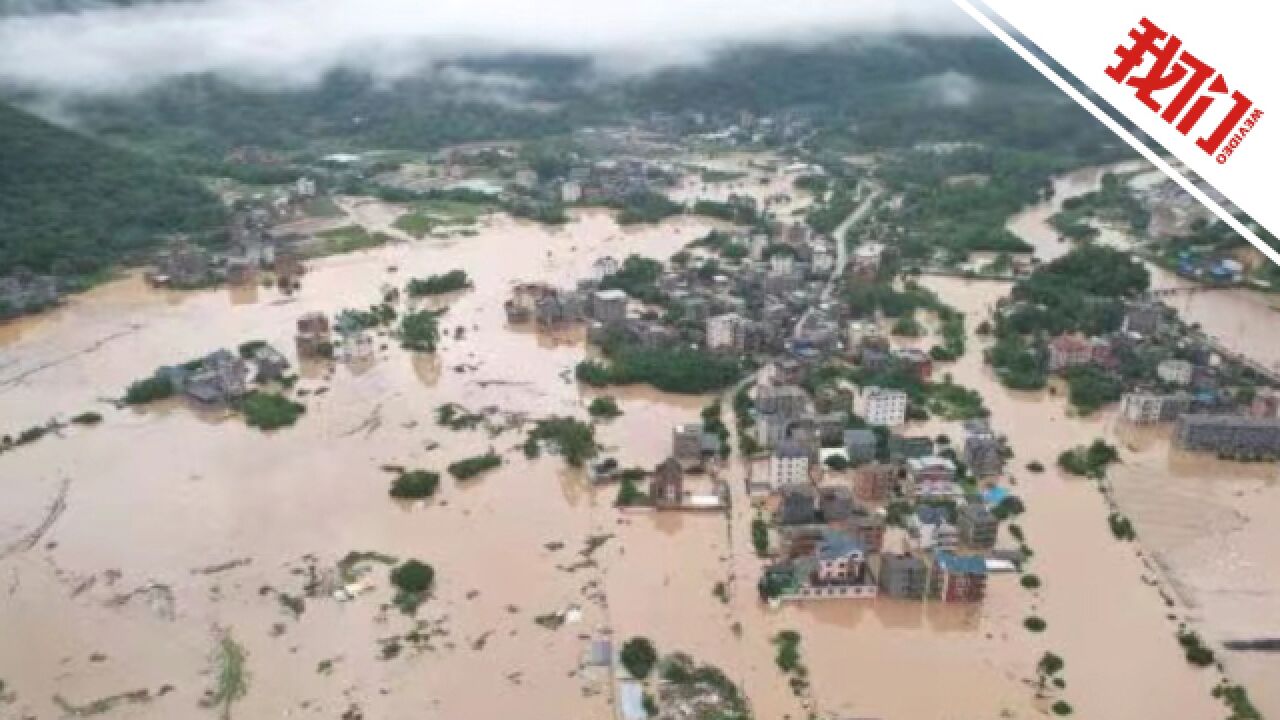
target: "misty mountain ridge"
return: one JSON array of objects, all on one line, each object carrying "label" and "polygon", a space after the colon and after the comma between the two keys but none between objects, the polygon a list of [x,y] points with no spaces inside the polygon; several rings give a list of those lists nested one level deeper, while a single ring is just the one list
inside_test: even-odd
[{"label": "misty mountain ridge", "polygon": [[[731,117],[744,110],[761,116],[799,108],[813,115],[820,125],[833,128],[862,127],[869,143],[964,139],[970,132],[989,137],[1008,118],[1032,111],[1052,129],[1063,124],[1052,116],[1066,112],[1067,120],[1083,114],[995,39],[978,37],[895,36],[842,38],[815,45],[757,44],[722,49],[705,62],[668,67],[639,75],[617,74],[591,56],[541,53],[477,53],[431,64],[410,77],[389,81],[356,66],[329,70],[312,86],[266,85],[206,73],[173,79],[133,94],[57,98],[55,118],[103,137],[207,158],[220,156],[236,146],[255,145],[293,151],[321,148],[362,149],[429,149],[452,143],[500,138],[520,139],[562,134],[580,126],[642,120],[652,113],[701,113],[711,117]],[[41,93],[11,93],[9,98],[38,109],[50,107]],[[949,118],[930,117],[931,109],[947,107]],[[920,138],[907,137],[910,128],[921,129]]]}]

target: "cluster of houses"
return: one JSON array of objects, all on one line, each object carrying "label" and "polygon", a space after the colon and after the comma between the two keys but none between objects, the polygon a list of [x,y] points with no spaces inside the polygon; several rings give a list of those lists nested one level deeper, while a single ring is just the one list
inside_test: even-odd
[{"label": "cluster of houses", "polygon": [[301,246],[306,242],[305,236],[272,230],[274,226],[302,217],[304,205],[317,196],[317,182],[311,178],[303,177],[269,195],[261,194],[236,200],[227,229],[230,241],[225,252],[215,253],[181,235],[173,237],[153,258],[153,268],[145,275],[152,284],[183,289],[199,288],[222,282],[238,285],[255,283],[261,270],[271,270],[281,288],[290,288],[303,271]]},{"label": "cluster of houses", "polygon": [[250,392],[250,383],[280,382],[285,378],[290,366],[284,355],[266,342],[245,343],[237,354],[225,349],[219,349],[203,357],[181,365],[160,367],[155,376],[167,379],[174,391],[205,405],[224,405],[234,403]]},{"label": "cluster of houses", "polygon": [[621,291],[611,291],[611,296],[602,298],[615,312],[605,317],[593,313],[593,319],[607,327],[623,326],[636,340],[663,342],[678,341],[723,354],[786,354],[805,362],[815,362],[844,349],[843,325],[848,319],[844,306],[836,303],[821,303],[823,285],[835,268],[837,259],[834,241],[800,223],[773,222],[767,232],[743,233],[729,236],[724,244],[746,248],[747,255],[733,262],[724,262],[694,243],[685,262],[668,266],[655,283],[665,300],[668,318],[677,318],[663,327],[653,312],[639,303],[629,309]]},{"label": "cluster of houses", "polygon": [[589,285],[571,289],[558,288],[544,283],[523,283],[514,288],[511,296],[504,304],[508,322],[513,325],[521,325],[532,321],[540,328],[554,328],[564,324],[581,322],[586,319],[591,296]]},{"label": "cluster of houses", "polygon": [[443,177],[455,180],[471,173],[472,167],[477,164],[483,165],[486,171],[506,175],[507,179],[501,183],[485,181],[477,183],[476,177],[445,186],[446,190],[460,188],[489,195],[517,214],[539,216],[550,209],[579,204],[608,205],[625,203],[628,199],[670,187],[681,175],[673,165],[640,157],[617,156],[591,162],[576,155],[565,157],[565,169],[549,177],[522,163],[516,155],[508,151],[496,158],[489,154],[477,159],[454,152],[448,156]]},{"label": "cluster of houses", "polygon": [[[873,462],[854,469],[851,483],[842,472],[818,481],[823,472],[810,464],[811,473],[782,485],[772,493],[777,505],[773,518],[781,546],[760,581],[763,595],[781,601],[820,599],[869,599],[882,595],[898,599],[977,603],[984,600],[988,574],[1014,570],[1018,552],[996,550],[999,522],[995,508],[1007,494],[995,483],[982,493],[969,492],[957,482],[956,465],[945,457],[919,456],[897,461]],[[917,442],[928,438],[902,438],[902,450]]]},{"label": "cluster of houses", "polygon": [[802,109],[789,109],[776,114],[758,115],[745,109],[734,112],[710,113],[699,111],[689,111],[681,113],[653,112],[643,121],[642,126],[645,131],[664,138],[685,138],[722,147],[768,144],[784,144],[793,142],[811,131],[813,124],[812,114]]},{"label": "cluster of houses", "polygon": [[1076,334],[1058,336],[1048,342],[1048,365],[1050,372],[1061,372],[1070,368],[1089,365],[1116,373],[1121,353],[1157,355],[1152,376],[1127,390],[1120,398],[1119,413],[1125,421],[1138,425],[1176,423],[1175,444],[1183,449],[1249,459],[1280,457],[1280,396],[1270,387],[1251,388],[1245,399],[1223,379],[1235,361],[1218,353],[1212,346],[1181,335],[1175,323],[1170,322],[1169,311],[1157,301],[1138,301],[1128,305],[1122,331],[1111,335],[1089,338]]},{"label": "cluster of houses", "polygon": [[339,313],[332,325],[329,318],[325,313],[317,311],[307,313],[299,317],[296,322],[295,346],[299,359],[334,359],[341,362],[356,363],[372,359],[376,352],[374,337],[357,314],[350,310]]},{"label": "cluster of houses", "polygon": [[[1004,442],[982,419],[965,422],[963,442],[953,449],[950,438],[901,435],[893,429],[904,423],[907,398],[901,391],[875,387],[830,389],[813,398],[785,368],[775,368],[771,382],[755,386],[752,415],[756,441],[767,451],[767,459],[754,465],[748,489],[771,500],[780,549],[761,581],[761,592],[780,601],[815,599],[868,599],[880,595],[915,600],[931,598],[946,602],[982,602],[988,573],[1013,570],[1017,554],[995,550],[999,523],[995,509],[1008,493],[1000,484],[1007,452]],[[888,538],[896,538],[893,550],[887,550]]]},{"label": "cluster of houses", "polygon": [[716,474],[721,445],[720,437],[699,422],[679,425],[672,430],[672,450],[670,456],[648,473],[622,468],[615,458],[604,458],[589,465],[587,475],[592,484],[600,485],[620,481],[629,474],[646,475],[648,482],[648,492],[643,495],[643,500],[628,506],[665,511],[716,511],[726,509],[729,503],[728,487]]},{"label": "cluster of houses", "polygon": [[538,329],[554,329],[568,324],[587,323],[588,337],[594,342],[600,342],[612,334],[620,334],[628,340],[646,347],[664,346],[680,340],[677,331],[656,318],[642,316],[632,304],[626,292],[615,288],[602,289],[598,280],[586,279],[573,288],[559,288],[540,283],[527,283],[516,286],[505,305],[508,322],[516,326],[532,322]]},{"label": "cluster of houses", "polygon": [[146,278],[152,285],[182,289],[196,289],[224,282],[234,285],[252,284],[257,281],[260,272],[270,270],[280,288],[291,289],[304,271],[300,246],[306,239],[302,236],[285,233],[274,233],[265,227],[251,224],[245,214],[236,214],[231,223],[232,244],[228,253],[214,253],[182,236],[173,237],[153,258],[153,268],[146,273]]}]

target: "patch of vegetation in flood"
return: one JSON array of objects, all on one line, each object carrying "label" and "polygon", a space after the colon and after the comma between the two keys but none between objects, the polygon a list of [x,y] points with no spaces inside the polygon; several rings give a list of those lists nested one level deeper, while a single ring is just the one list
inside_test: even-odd
[{"label": "patch of vegetation in flood", "polygon": [[1262,715],[1252,703],[1248,696],[1247,690],[1242,685],[1232,685],[1224,681],[1222,684],[1215,686],[1211,693],[1213,697],[1221,700],[1231,712],[1229,720],[1262,720]]},{"label": "patch of vegetation in flood", "polygon": [[397,561],[397,557],[374,551],[349,551],[337,564],[338,576],[344,584],[354,582],[367,573],[373,564],[394,565]]},{"label": "patch of vegetation in flood", "polygon": [[1068,384],[1068,399],[1080,414],[1085,415],[1091,414],[1105,405],[1119,400],[1124,390],[1124,383],[1120,378],[1099,368],[1091,366],[1079,366],[1066,369],[1063,374]]},{"label": "patch of vegetation in flood", "polygon": [[592,418],[601,419],[610,419],[620,416],[622,412],[617,403],[616,399],[611,396],[600,396],[593,399],[588,406],[588,413]]},{"label": "patch of vegetation in flood", "polygon": [[394,227],[415,238],[420,239],[426,236],[435,226],[435,222],[430,218],[417,212],[410,212],[402,215],[393,222]]},{"label": "patch of vegetation in flood", "polygon": [[1177,637],[1179,644],[1183,648],[1186,660],[1191,664],[1200,667],[1207,667],[1214,664],[1216,658],[1214,652],[1207,646],[1196,632],[1182,627],[1179,631]]},{"label": "patch of vegetation in flood", "polygon": [[1133,527],[1132,523],[1128,517],[1118,512],[1112,512],[1108,517],[1109,526],[1114,536],[1118,539],[1124,541],[1132,541],[1136,539],[1136,533]]},{"label": "patch of vegetation in flood", "polygon": [[96,425],[102,422],[103,416],[99,413],[95,411],[86,411],[76,415],[71,418],[71,422],[76,425],[89,426]]},{"label": "patch of vegetation in flood", "polygon": [[445,310],[433,311],[424,309],[406,313],[401,320],[399,335],[402,347],[407,350],[430,353],[435,352],[440,338],[438,319],[444,314]]},{"label": "patch of vegetation in flood", "polygon": [[62,428],[63,424],[55,420],[51,420],[43,425],[33,426],[22,431],[17,436],[7,435],[0,437],[0,452],[5,452],[33,443]]},{"label": "patch of vegetation in flood", "polygon": [[433,196],[414,205],[416,213],[441,224],[454,225],[473,225],[481,217],[495,210],[495,204],[487,198],[468,195],[462,190],[445,191],[448,196]]},{"label": "patch of vegetation in flood", "polygon": [[528,436],[524,445],[524,450],[527,457],[537,457],[543,442],[550,446],[565,459],[570,466],[579,467],[585,462],[596,455],[598,448],[594,435],[595,429],[591,425],[569,417],[553,416],[536,422],[535,426]]},{"label": "patch of vegetation in flood", "polygon": [[[173,687],[165,684],[154,693],[145,688],[137,690],[124,692],[101,698],[79,705],[73,704],[59,694],[53,695],[53,701],[65,715],[73,717],[89,717],[107,713],[122,705],[146,704],[173,691]],[[0,681],[0,694],[3,694],[4,684]]]},{"label": "patch of vegetation in flood", "polygon": [[762,516],[758,515],[753,518],[751,527],[752,543],[758,557],[766,557],[769,552],[769,538],[768,525]]},{"label": "patch of vegetation in flood", "polygon": [[392,483],[389,492],[391,497],[399,499],[422,499],[432,497],[439,487],[439,473],[423,470],[402,471]]},{"label": "patch of vegetation in flood", "polygon": [[714,718],[718,720],[747,720],[751,717],[745,696],[727,675],[717,667],[706,664],[699,664],[688,654],[677,652],[664,656],[658,669],[663,682],[659,689],[658,703],[662,706],[688,708],[692,714],[687,716],[699,718]]},{"label": "patch of vegetation in flood", "polygon": [[247,671],[245,650],[233,638],[228,631],[220,639],[213,656],[214,685],[205,694],[201,701],[201,706],[218,710],[220,717],[226,720],[230,718],[233,704],[244,697],[247,692],[249,675]]},{"label": "patch of vegetation in flood", "polygon": [[789,676],[789,684],[794,694],[801,695],[808,689],[808,671],[800,656],[800,649],[801,637],[796,631],[786,630],[777,633],[771,640],[777,649],[775,658],[775,662],[780,670]]},{"label": "patch of vegetation in flood", "polygon": [[473,429],[482,423],[486,419],[483,414],[472,412],[460,404],[450,402],[438,406],[436,410],[436,421],[438,425],[457,431]]},{"label": "patch of vegetation in flood", "polygon": [[629,507],[648,505],[652,499],[647,494],[639,489],[638,483],[644,476],[644,470],[630,469],[623,472],[620,477],[619,488],[615,501],[615,507]]},{"label": "patch of vegetation in flood", "polygon": [[534,618],[534,622],[540,626],[550,630],[558,630],[564,623],[564,616],[560,613],[556,612],[540,614]]},{"label": "patch of vegetation in flood", "polygon": [[414,615],[425,600],[434,584],[435,574],[433,566],[414,559],[410,559],[393,568],[390,574],[390,580],[396,591],[393,602],[405,615]]},{"label": "patch of vegetation in flood", "polygon": [[348,225],[316,233],[315,242],[306,253],[307,257],[315,258],[358,251],[384,245],[392,239],[388,234],[381,232],[371,232],[359,225]]},{"label": "patch of vegetation in flood", "polygon": [[1080,446],[1063,452],[1058,459],[1059,467],[1071,474],[1096,478],[1104,477],[1107,466],[1118,461],[1119,456],[1116,448],[1099,439],[1088,446]]},{"label": "patch of vegetation in flood", "polygon": [[177,390],[169,377],[162,375],[155,375],[150,377],[138,380],[128,386],[123,399],[124,403],[130,405],[141,405],[172,397]]},{"label": "patch of vegetation in flood", "polygon": [[699,394],[722,389],[731,385],[741,376],[742,368],[738,359],[686,347],[644,348],[632,345],[616,345],[605,350],[609,363],[585,359],[576,366],[575,375],[578,380],[595,388],[613,385],[650,384],[661,391],[685,394]]},{"label": "patch of vegetation in flood", "polygon": [[303,597],[290,595],[287,593],[277,592],[277,599],[281,606],[296,619],[300,618],[305,610],[305,600]]},{"label": "patch of vegetation in flood", "polygon": [[448,472],[457,480],[468,480],[502,464],[501,456],[490,449],[488,452],[452,463],[447,468]]},{"label": "patch of vegetation in flood", "polygon": [[472,287],[472,283],[465,270],[457,269],[438,275],[431,275],[425,278],[414,278],[409,280],[406,287],[406,291],[409,296],[415,298],[445,294],[465,289]]},{"label": "patch of vegetation in flood", "polygon": [[344,309],[337,314],[334,325],[340,333],[349,333],[361,330],[370,330],[389,325],[397,318],[396,309],[386,302],[369,306],[366,310],[351,308]]},{"label": "patch of vegetation in flood", "polygon": [[620,661],[623,666],[634,678],[642,680],[648,677],[658,659],[656,650],[651,640],[645,637],[633,637],[623,644],[620,653]]},{"label": "patch of vegetation in flood", "polygon": [[669,217],[683,213],[685,209],[683,205],[673,201],[664,194],[652,191],[642,191],[628,194],[625,198],[607,204],[619,211],[616,218],[619,225],[625,225],[645,223],[657,223]]},{"label": "patch of vegetation in flood", "polygon": [[244,414],[247,425],[266,431],[293,425],[306,409],[304,405],[279,394],[254,390],[239,401],[239,409]]}]

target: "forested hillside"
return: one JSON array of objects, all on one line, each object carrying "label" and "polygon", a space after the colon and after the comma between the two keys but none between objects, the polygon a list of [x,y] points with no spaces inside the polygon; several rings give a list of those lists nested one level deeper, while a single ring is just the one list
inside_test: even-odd
[{"label": "forested hillside", "polygon": [[163,234],[181,231],[209,231],[225,224],[222,204],[201,184],[152,161],[52,125],[12,107],[0,103],[0,277],[19,267],[66,276],[89,276],[117,260],[153,246]]}]

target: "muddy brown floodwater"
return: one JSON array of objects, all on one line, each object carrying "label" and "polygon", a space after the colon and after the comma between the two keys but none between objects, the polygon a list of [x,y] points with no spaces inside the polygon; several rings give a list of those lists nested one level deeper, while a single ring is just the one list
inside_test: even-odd
[{"label": "muddy brown floodwater", "polygon": [[[714,225],[690,218],[638,230],[621,230],[606,213],[586,212],[558,231],[493,216],[474,238],[406,243],[316,262],[292,298],[262,288],[182,293],[155,292],[134,275],[75,298],[61,309],[0,328],[0,407],[6,431],[95,408],[106,416],[100,428],[75,428],[1,456],[0,556],[0,672],[18,714],[58,716],[57,699],[75,706],[134,690],[173,688],[153,701],[116,707],[114,714],[140,718],[197,717],[200,696],[214,683],[209,664],[219,632],[229,631],[248,651],[249,690],[232,711],[236,717],[337,716],[355,702],[371,717],[608,717],[610,683],[579,667],[591,634],[649,635],[665,650],[684,650],[722,667],[748,691],[759,718],[802,717],[804,710],[773,663],[772,635],[785,627],[801,632],[819,707],[886,717],[1027,716],[1032,707],[1023,682],[1035,660],[1019,625],[1024,597],[1014,582],[997,582],[983,610],[915,604],[827,605],[771,611],[757,603],[759,561],[749,547],[750,504],[741,495],[741,467],[732,470],[737,503],[731,515],[624,515],[612,508],[614,489],[594,490],[553,456],[530,461],[516,450],[521,433],[451,432],[433,424],[433,410],[445,401],[541,416],[583,412],[591,396],[571,381],[572,366],[586,354],[579,331],[551,337],[507,327],[501,304],[513,282],[532,280],[569,284],[588,274],[596,257],[637,252],[663,258]],[[467,268],[477,288],[452,298],[443,326],[467,328],[463,340],[446,339],[436,357],[407,355],[390,341],[366,367],[302,366],[307,412],[295,427],[268,435],[176,401],[137,411],[102,402],[155,367],[256,338],[290,350],[293,322],[301,313],[374,303],[383,284],[458,267]],[[274,594],[302,595],[309,563],[328,568],[353,549],[422,559],[436,566],[436,594],[420,611],[431,641],[384,661],[379,641],[404,635],[415,625],[384,605],[392,596],[383,569],[370,574],[375,589],[349,603],[311,597],[295,619]],[[669,453],[670,427],[695,418],[708,398],[675,397],[640,388],[615,391],[626,414],[601,426],[599,439],[626,464],[654,465]],[[504,454],[504,467],[465,484],[446,480],[438,498],[403,506],[388,499],[384,463],[435,469],[491,447]],[[580,621],[550,631],[533,620],[576,606]],[[360,204],[363,216],[385,226],[388,211]],[[912,691],[921,671],[932,677],[930,694]],[[584,562],[589,537],[610,538]],[[728,604],[712,594],[717,581],[730,588]]]},{"label": "muddy brown floodwater", "polygon": [[[249,691],[232,709],[233,717],[337,717],[354,702],[371,718],[610,717],[609,679],[580,667],[591,635],[650,635],[662,651],[681,650],[721,667],[746,690],[758,718],[806,717],[807,711],[774,664],[771,637],[782,628],[799,631],[817,711],[884,718],[1040,717],[1031,681],[1039,654],[1050,649],[1066,658],[1067,698],[1086,718],[1211,718],[1223,714],[1207,694],[1212,680],[1181,660],[1160,594],[1141,580],[1148,571],[1132,547],[1111,539],[1102,498],[1090,484],[1057,476],[1016,473],[1031,510],[1023,520],[1045,587],[1033,595],[1012,576],[996,576],[982,608],[894,602],[810,604],[771,610],[756,601],[760,563],[750,547],[751,508],[736,460],[727,471],[735,502],[728,516],[621,513],[613,508],[614,488],[595,490],[554,456],[528,460],[518,449],[522,432],[449,431],[434,424],[434,408],[445,402],[528,414],[584,414],[593,392],[572,382],[572,367],[587,353],[580,331],[551,336],[507,327],[501,304],[512,284],[535,279],[566,285],[590,274],[594,259],[637,252],[662,259],[716,225],[691,217],[639,229],[621,229],[607,213],[591,211],[554,231],[495,215],[482,221],[477,237],[404,243],[316,262],[292,298],[267,289],[158,293],[133,276],[82,295],[52,313],[0,326],[0,428],[8,432],[94,408],[106,416],[99,428],[74,428],[0,456],[0,678],[16,697],[2,714],[60,717],[55,696],[75,706],[131,690],[174,688],[154,701],[118,706],[111,715],[136,719],[215,715],[200,706],[218,633],[228,631],[248,650]],[[304,365],[301,372],[307,411],[295,427],[268,435],[175,401],[138,411],[103,402],[155,367],[256,338],[292,353],[292,323],[303,312],[367,305],[380,299],[380,286],[456,268],[470,272],[476,289],[450,297],[442,328],[466,328],[461,340],[447,336],[436,356],[409,355],[385,337],[374,361],[363,366]],[[353,549],[422,559],[437,568],[438,587],[418,615],[430,640],[385,660],[379,642],[414,630],[414,622],[383,606],[392,596],[383,568],[370,575],[374,589],[350,602],[310,597],[296,619],[272,591],[301,596],[309,562],[328,568]],[[1053,459],[1062,448],[1110,431],[1111,419],[1070,419],[1058,399],[1005,392],[984,369],[975,335],[968,355],[951,369],[959,381],[982,391],[1022,462]],[[615,388],[624,415],[600,425],[599,439],[626,464],[654,465],[669,454],[671,426],[694,419],[708,399]],[[435,469],[492,447],[503,455],[503,467],[463,484],[445,477],[436,499],[401,505],[388,498],[384,463]],[[929,280],[944,298],[976,319],[1006,288],[997,284]],[[343,208],[375,227],[386,227],[394,211],[363,203]],[[572,622],[551,631],[534,618],[576,607]],[[1048,631],[1032,636],[1021,624],[1032,611],[1048,620]],[[957,424],[932,422],[921,430],[959,435]],[[712,594],[718,581],[729,588],[728,603]],[[586,557],[590,538],[612,536]]]},{"label": "muddy brown floodwater", "polygon": [[[1221,649],[1220,642],[1280,637],[1280,568],[1274,559],[1280,551],[1280,531],[1268,520],[1280,512],[1280,475],[1275,464],[1253,465],[1221,462],[1215,458],[1170,449],[1170,428],[1136,428],[1115,419],[1110,412],[1098,416],[1095,433],[1121,448],[1122,463],[1109,471],[1116,501],[1135,524],[1142,546],[1157,570],[1142,569],[1145,577],[1161,576],[1178,602],[1177,614],[1193,619],[1195,628],[1213,642],[1233,679],[1246,685],[1257,707],[1268,716],[1280,714],[1280,657],[1263,652],[1234,652]],[[1280,333],[1276,333],[1278,297],[1243,288],[1175,295],[1164,299],[1188,323],[1199,323],[1205,333],[1258,362],[1274,367],[1280,364]],[[1131,171],[1138,167],[1128,163],[1108,168],[1087,168],[1056,179],[1054,200],[1030,208],[1012,219],[1009,227],[1033,244],[1041,258],[1054,258],[1069,249],[1043,221],[1059,209],[1064,198],[1095,190],[1106,170]],[[1004,292],[999,283],[965,283],[933,278],[928,283],[973,318],[986,315],[985,308]],[[1188,288],[1195,284],[1147,262],[1155,289]],[[1129,248],[1132,240],[1110,226],[1099,226],[1102,241]],[[1019,395],[992,386],[988,399]],[[1041,398],[1037,404],[1060,406],[1062,400]],[[1013,436],[1018,427],[1005,423],[1002,427]],[[1033,415],[1028,413],[1025,425],[1038,426]],[[1076,441],[1090,435],[1082,429]],[[969,296],[967,305],[956,301]],[[977,359],[969,356],[961,364]]]},{"label": "muddy brown floodwater", "polygon": [[[608,699],[593,680],[572,676],[586,645],[576,636],[610,624],[605,611],[588,600],[600,570],[574,567],[588,536],[615,530],[611,492],[601,500],[555,457],[529,461],[512,449],[522,433],[451,432],[434,424],[433,410],[445,401],[541,416],[582,413],[586,398],[569,378],[584,351],[580,332],[552,338],[506,328],[502,303],[514,282],[538,279],[568,285],[589,274],[595,258],[639,252],[663,258],[712,226],[687,218],[640,230],[622,229],[604,212],[586,212],[558,231],[495,216],[476,238],[403,244],[317,262],[293,298],[262,289],[251,304],[226,289],[181,295],[154,292],[136,276],[101,287],[48,314],[5,326],[0,341],[0,412],[6,432],[93,408],[106,415],[102,426],[49,438],[1,456],[0,548],[17,548],[0,559],[0,676],[17,696],[15,707],[42,717],[56,717],[55,694],[76,705],[137,688],[176,687],[162,699],[117,711],[134,718],[195,716],[216,627],[230,629],[249,652],[250,691],[235,712],[242,717],[275,717],[301,711],[332,718],[357,701],[370,717],[492,717],[530,711],[546,716],[601,717]],[[381,285],[460,267],[469,270],[477,289],[451,298],[445,328],[466,327],[464,340],[446,339],[436,358],[405,354],[391,340],[368,367],[303,367],[301,388],[328,392],[304,398],[309,410],[295,428],[268,435],[174,402],[145,410],[118,410],[101,402],[153,368],[259,337],[292,354],[292,322],[305,311],[363,307],[379,300]],[[304,580],[292,572],[309,554],[330,567],[351,549],[426,559],[438,569],[439,588],[420,616],[447,631],[423,657],[381,661],[377,640],[406,632],[410,621],[378,610],[390,597],[383,569],[374,574],[376,590],[348,604],[312,598],[299,620],[290,619],[263,586],[300,596]],[[702,401],[634,390],[620,394],[625,414],[602,432],[604,442],[622,445],[624,460],[652,465],[668,452],[670,426],[696,417]],[[470,483],[445,482],[441,494],[425,506],[401,506],[388,499],[384,463],[436,469],[491,447],[505,454],[506,467]],[[551,632],[532,620],[577,604],[584,610],[582,623]],[[28,542],[66,480],[65,509],[35,542]],[[252,562],[210,574],[195,571],[244,558]],[[612,563],[622,547],[608,544],[598,552],[602,564]]]}]

